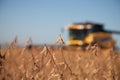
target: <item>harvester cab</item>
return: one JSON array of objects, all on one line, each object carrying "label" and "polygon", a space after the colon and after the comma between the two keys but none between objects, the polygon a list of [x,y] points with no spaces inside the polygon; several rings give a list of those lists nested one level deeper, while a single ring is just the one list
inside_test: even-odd
[{"label": "harvester cab", "polygon": [[120,34],[120,32],[114,31],[110,31],[104,30],[103,26],[104,28],[103,24],[94,23],[90,22],[86,22],[84,23],[75,23],[65,27],[65,29],[68,29],[69,33],[69,40],[67,41],[67,45],[78,45],[82,46],[87,45],[91,43],[97,42],[100,46],[100,47],[107,48],[114,47],[116,42],[112,37],[111,33],[113,33]]}]

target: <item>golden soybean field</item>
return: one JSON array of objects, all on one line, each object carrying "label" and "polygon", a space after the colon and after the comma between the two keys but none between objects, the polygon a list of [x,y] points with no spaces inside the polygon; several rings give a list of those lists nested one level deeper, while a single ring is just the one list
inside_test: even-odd
[{"label": "golden soybean field", "polygon": [[74,47],[66,46],[62,46],[63,42],[61,38],[59,38],[56,42],[61,44],[58,46],[55,45],[51,46],[44,45],[39,47],[35,47],[34,45],[29,45],[22,47],[17,46],[14,41],[11,45],[8,46],[0,49],[0,80],[120,80],[120,54],[116,52],[113,48],[107,49],[104,53],[103,51],[100,47],[95,44],[96,45],[89,45],[83,49],[80,49],[82,48],[78,46]]}]

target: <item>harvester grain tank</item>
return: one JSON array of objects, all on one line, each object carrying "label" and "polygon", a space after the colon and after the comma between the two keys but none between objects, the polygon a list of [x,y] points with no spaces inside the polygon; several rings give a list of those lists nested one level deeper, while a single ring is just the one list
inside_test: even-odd
[{"label": "harvester grain tank", "polygon": [[105,30],[103,24],[98,23],[86,22],[84,23],[74,23],[70,25],[65,27],[65,29],[68,29],[69,33],[69,40],[67,41],[67,45],[79,45],[81,46],[89,44],[95,42],[99,43],[100,46],[105,48],[114,47],[116,43],[117,42],[113,39],[111,34],[113,33],[120,34],[120,32],[116,31],[111,31]]}]

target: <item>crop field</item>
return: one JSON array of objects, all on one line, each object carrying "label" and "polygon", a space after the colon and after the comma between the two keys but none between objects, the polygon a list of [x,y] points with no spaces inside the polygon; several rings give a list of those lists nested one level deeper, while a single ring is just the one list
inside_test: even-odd
[{"label": "crop field", "polygon": [[[56,42],[56,44],[52,46],[42,45],[44,46],[38,46],[30,45],[30,44],[23,47],[20,47],[16,45],[15,41],[13,42],[8,46],[0,49],[0,80],[120,80],[120,54],[118,53],[112,48],[106,50],[102,50],[97,44],[91,45],[89,45],[86,47],[84,49],[78,46],[64,46],[63,43],[62,39],[59,38]],[[59,43],[61,44],[59,45],[55,45]]]}]

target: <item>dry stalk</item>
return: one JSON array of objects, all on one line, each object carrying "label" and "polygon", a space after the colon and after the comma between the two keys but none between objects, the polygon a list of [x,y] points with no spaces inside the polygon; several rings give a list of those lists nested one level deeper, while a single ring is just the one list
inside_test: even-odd
[{"label": "dry stalk", "polygon": [[36,61],[34,56],[30,48],[30,52],[32,59],[33,64],[32,71],[31,79],[34,80],[35,80],[35,78],[37,74],[40,70],[40,67]]},{"label": "dry stalk", "polygon": [[35,67],[39,68],[38,64],[36,63],[35,58],[32,52],[33,51],[30,51],[32,58],[33,63]]},{"label": "dry stalk", "polygon": [[40,53],[41,57],[40,61],[41,63],[40,68],[41,70],[44,66],[43,62],[44,64],[44,59],[47,55],[48,51],[47,50],[45,45]]},{"label": "dry stalk", "polygon": [[46,49],[48,52],[51,58],[51,60],[53,63],[54,64],[54,68],[56,68],[59,76],[59,80],[64,80],[63,75],[63,73],[61,73],[55,61],[54,57],[51,52],[49,48],[45,45]]},{"label": "dry stalk", "polygon": [[3,72],[4,68],[5,58],[5,54],[2,54],[1,49],[0,50],[0,74]]},{"label": "dry stalk", "polygon": [[59,43],[61,44],[59,45],[64,44],[64,40],[62,38],[61,33],[57,39],[54,44],[57,45],[55,44]]},{"label": "dry stalk", "polygon": [[99,54],[102,54],[100,48],[97,43],[93,45],[92,48],[93,49],[92,52],[95,56],[99,56]]},{"label": "dry stalk", "polygon": [[58,44],[56,43],[60,43],[60,52],[63,58],[64,62],[71,73],[72,75],[72,71],[67,62],[63,53],[63,49],[62,45],[64,44],[64,40],[62,38],[61,33],[60,36],[58,38],[55,43]]},{"label": "dry stalk", "polygon": [[[57,40],[56,40],[55,45],[59,43],[60,44],[60,53],[61,53],[62,57],[67,69],[68,68],[70,72],[71,75],[74,75],[76,77],[76,80],[77,80],[77,75],[72,72],[72,69],[70,67],[67,62],[65,58],[64,53],[63,53],[63,46],[62,45],[64,44],[64,40],[62,38],[61,33]],[[62,73],[63,74],[63,73]],[[62,75],[63,76],[63,75]]]},{"label": "dry stalk", "polygon": [[30,38],[29,37],[24,46],[24,47],[28,47],[26,48],[31,49],[32,45],[32,39]]},{"label": "dry stalk", "polygon": [[24,53],[26,49],[26,47],[24,47],[21,51],[20,55],[23,56]]},{"label": "dry stalk", "polygon": [[86,48],[87,51],[91,50],[92,44],[90,43]]},{"label": "dry stalk", "polygon": [[70,67],[67,62],[63,53],[62,46],[61,44],[60,49],[60,51],[62,55],[64,62],[69,70],[72,75],[73,73]]},{"label": "dry stalk", "polygon": [[46,45],[45,43],[44,47],[45,46],[47,51],[48,51],[49,56],[50,55],[52,61],[55,66],[55,69],[56,67],[58,71],[58,68],[55,61],[53,56],[49,49]]},{"label": "dry stalk", "polygon": [[11,42],[10,47],[12,48],[16,48],[16,46],[18,42],[18,37],[16,36],[14,40]]}]

